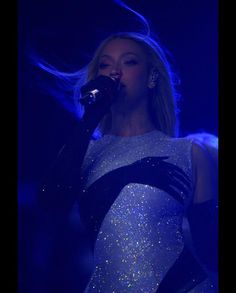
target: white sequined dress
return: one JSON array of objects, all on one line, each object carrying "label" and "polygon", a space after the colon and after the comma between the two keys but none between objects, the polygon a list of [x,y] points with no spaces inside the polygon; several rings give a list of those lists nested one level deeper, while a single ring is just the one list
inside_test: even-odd
[{"label": "white sequined dress", "polygon": [[[139,293],[143,292],[147,293],[156,292],[160,283],[183,249],[184,245],[184,239],[182,226],[184,213],[191,200],[192,194],[191,189],[188,195],[183,196],[183,204],[161,189],[144,184],[131,183],[124,186],[105,216],[98,232],[94,248],[94,270],[85,292],[118,293]],[[97,141],[91,141],[83,164],[83,175],[85,179],[85,189],[105,174],[117,168],[131,164],[145,157],[169,157],[166,161],[178,166],[192,179],[191,150],[192,142],[185,138],[171,138],[159,131],[155,130],[144,134],[130,137],[121,137],[107,134]],[[209,281],[207,279],[189,292],[196,293],[216,292]]]}]

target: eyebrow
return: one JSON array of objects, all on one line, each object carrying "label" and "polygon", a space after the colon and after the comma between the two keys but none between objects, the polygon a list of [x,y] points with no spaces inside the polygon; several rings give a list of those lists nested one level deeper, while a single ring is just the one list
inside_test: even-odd
[{"label": "eyebrow", "polygon": [[[128,55],[133,55],[137,57],[139,57],[138,54],[137,54],[133,52],[126,52],[121,55],[122,57]],[[111,58],[113,57],[107,54],[104,54],[103,56],[102,54],[100,58],[106,57]]]}]

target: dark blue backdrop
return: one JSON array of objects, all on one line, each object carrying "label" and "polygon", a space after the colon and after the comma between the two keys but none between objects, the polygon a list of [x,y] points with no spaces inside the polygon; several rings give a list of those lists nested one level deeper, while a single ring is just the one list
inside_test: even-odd
[{"label": "dark blue backdrop", "polygon": [[[41,0],[18,0],[18,32],[19,40],[18,44],[19,64],[18,116],[19,134],[18,152],[19,164],[18,176],[19,200],[20,206],[27,207],[33,200],[35,184],[40,180],[64,142],[69,132],[73,122],[71,114],[67,111],[53,98],[37,86],[37,77],[38,71],[32,68],[29,61],[29,56],[33,53],[37,53],[56,66],[63,70],[77,70],[88,62],[99,41],[114,31],[133,30],[140,27],[131,14],[111,1]],[[162,44],[171,52],[175,69],[181,80],[180,91],[182,98],[180,105],[181,110],[180,117],[181,134],[185,135],[194,132],[205,131],[218,135],[218,0],[138,0],[130,0],[125,3],[145,16],[150,23],[152,29],[158,36]],[[30,227],[24,227],[25,234],[29,236]],[[29,275],[24,277],[29,279]],[[22,251],[22,259],[24,255]]]},{"label": "dark blue backdrop", "polygon": [[[138,24],[131,14],[110,1],[46,0],[19,0],[19,7],[19,135],[19,140],[21,168],[20,177],[25,180],[37,180],[49,163],[62,143],[71,126],[70,116],[68,112],[51,97],[36,86],[32,77],[35,73],[29,65],[28,57],[32,52],[36,52],[55,65],[64,70],[76,70],[86,63],[100,40],[110,32],[125,29],[136,29]],[[182,135],[199,131],[206,131],[218,135],[218,5],[217,0],[175,0],[147,0],[133,1],[125,1],[148,19],[154,32],[158,35],[163,45],[169,50],[172,55],[176,72],[179,74],[181,81],[180,90],[182,97],[180,104],[181,111],[180,116]]]}]

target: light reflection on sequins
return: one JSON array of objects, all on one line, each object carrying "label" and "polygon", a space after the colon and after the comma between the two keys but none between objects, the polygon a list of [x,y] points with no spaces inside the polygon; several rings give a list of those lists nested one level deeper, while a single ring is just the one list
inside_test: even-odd
[{"label": "light reflection on sequins", "polygon": [[[105,218],[100,229],[95,246],[94,258],[95,268],[85,292],[120,293],[149,293],[156,292],[158,286],[166,273],[178,257],[183,248],[182,221],[185,208],[191,200],[191,191],[186,195],[182,194],[184,202],[184,207],[167,193],[157,188],[146,185],[131,183],[124,187],[110,209]],[[191,165],[191,142],[186,139],[171,139],[159,131],[153,131],[146,134],[129,138],[125,138],[108,135],[96,142],[91,142],[88,150],[83,168],[83,174],[86,188],[102,176],[116,168],[130,164],[144,157],[153,156],[169,156],[169,162],[178,166],[191,178],[192,174]],[[204,291],[193,291],[195,293]]]}]

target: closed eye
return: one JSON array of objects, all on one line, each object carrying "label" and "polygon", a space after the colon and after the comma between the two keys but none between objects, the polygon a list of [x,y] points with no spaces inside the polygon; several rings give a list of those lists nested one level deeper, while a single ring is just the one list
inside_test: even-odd
[{"label": "closed eye", "polygon": [[124,62],[124,64],[128,65],[132,65],[130,66],[135,65],[139,63],[134,59],[130,59],[132,60],[128,60]]},{"label": "closed eye", "polygon": [[106,63],[100,63],[99,65],[99,69],[103,69],[107,68],[110,64]]}]

